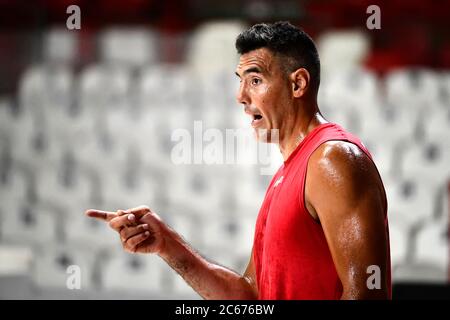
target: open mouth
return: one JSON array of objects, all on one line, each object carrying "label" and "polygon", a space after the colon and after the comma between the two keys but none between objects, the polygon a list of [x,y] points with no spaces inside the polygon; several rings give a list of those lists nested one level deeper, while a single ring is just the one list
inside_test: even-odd
[{"label": "open mouth", "polygon": [[254,108],[250,108],[249,106],[245,106],[245,108],[244,110],[246,114],[250,116],[251,120],[251,125],[254,129],[255,128],[261,124],[262,124],[263,120],[263,118],[262,114],[258,113],[260,112],[258,109]]},{"label": "open mouth", "polygon": [[251,123],[252,127],[255,127],[262,123],[262,119],[263,119],[262,115],[258,114],[254,114],[253,117],[253,119]]}]

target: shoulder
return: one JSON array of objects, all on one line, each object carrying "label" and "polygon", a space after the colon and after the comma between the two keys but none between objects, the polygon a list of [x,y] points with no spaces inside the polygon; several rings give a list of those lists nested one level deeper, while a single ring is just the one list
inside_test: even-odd
[{"label": "shoulder", "polygon": [[376,172],[376,168],[372,160],[356,145],[350,142],[344,141],[329,141],[320,145],[311,155],[310,160],[308,163],[308,169],[315,173],[329,175],[327,174],[339,173],[347,175],[355,174],[359,175],[365,172]]},{"label": "shoulder", "polygon": [[308,199],[319,198],[323,200],[324,195],[328,198],[335,197],[339,197],[345,199],[349,202],[353,202],[361,199],[364,194],[382,190],[382,183],[375,165],[371,159],[356,145],[352,143],[344,141],[328,141],[319,146],[312,154],[308,163],[307,187],[306,190]]}]

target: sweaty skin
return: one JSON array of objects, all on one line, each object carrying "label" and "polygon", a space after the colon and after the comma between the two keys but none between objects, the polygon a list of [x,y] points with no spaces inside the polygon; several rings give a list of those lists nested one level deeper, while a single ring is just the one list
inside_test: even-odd
[{"label": "sweaty skin", "polygon": [[[312,218],[322,226],[340,279],[343,285],[342,299],[388,299],[386,278],[387,262],[384,216],[386,205],[383,186],[373,162],[356,146],[346,142],[332,141],[323,144],[311,155],[308,166],[305,190],[305,204]],[[271,129],[279,130],[279,148],[285,160],[303,139],[317,126],[327,122],[321,115],[317,105],[317,92],[311,88],[309,72],[303,67],[287,74],[282,59],[265,47],[242,54],[235,74],[241,79],[237,99],[244,107],[244,111],[251,116],[251,122],[259,141],[276,142],[270,134]],[[131,252],[157,254],[185,279],[190,286],[205,299],[257,299],[258,293],[252,250],[246,271],[243,275],[208,261],[192,249],[182,238],[146,206],[115,213],[93,210],[85,212],[88,216],[108,221],[111,227],[119,233],[125,250]],[[371,265],[378,265],[381,270],[382,286],[381,290],[369,290],[366,284],[367,267]]]}]

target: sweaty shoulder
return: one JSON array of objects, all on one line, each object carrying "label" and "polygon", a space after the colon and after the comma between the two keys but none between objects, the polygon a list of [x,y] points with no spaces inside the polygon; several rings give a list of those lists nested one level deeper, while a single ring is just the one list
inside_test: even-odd
[{"label": "sweaty shoulder", "polygon": [[305,204],[312,217],[318,220],[317,207],[315,203],[319,202],[333,205],[333,198],[337,198],[346,202],[346,206],[358,205],[358,201],[367,193],[377,193],[381,201],[383,194],[383,190],[382,183],[374,163],[357,145],[346,141],[329,141],[322,144],[311,154],[308,165],[305,189]]}]

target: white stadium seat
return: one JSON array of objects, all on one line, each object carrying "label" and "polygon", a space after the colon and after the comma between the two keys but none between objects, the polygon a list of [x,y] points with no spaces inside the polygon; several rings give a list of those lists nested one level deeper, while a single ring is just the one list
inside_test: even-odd
[{"label": "white stadium seat", "polygon": [[389,178],[396,173],[392,171],[396,169],[394,161],[394,148],[388,144],[387,145],[384,141],[380,141],[376,139],[366,139],[362,141],[368,149],[382,178]]},{"label": "white stadium seat", "polygon": [[155,196],[158,186],[158,182],[153,180],[142,171],[137,164],[136,168],[129,168],[104,177],[102,180],[101,189],[101,194],[103,202],[111,207],[115,207],[118,209],[126,209],[136,207],[140,205],[151,205],[155,203]]},{"label": "white stadium seat", "polygon": [[204,221],[202,216],[197,215],[193,212],[186,208],[181,206],[179,209],[171,208],[166,213],[164,221],[184,239],[193,246],[195,247],[203,245],[202,231],[205,226]]},{"label": "white stadium seat", "polygon": [[173,291],[176,295],[182,299],[191,300],[200,300],[201,298],[194,290],[193,288],[189,286],[186,282],[180,275],[176,274],[174,274],[172,278],[173,278]]},{"label": "white stadium seat", "polygon": [[446,283],[447,281],[447,270],[443,269],[438,266],[429,263],[421,264],[412,262],[408,262],[398,266],[394,271],[393,275],[393,279],[395,282],[419,284],[419,283],[431,285],[435,284]]},{"label": "white stadium seat", "polygon": [[224,202],[226,177],[207,167],[191,164],[193,165],[180,165],[173,168],[169,173],[168,179],[169,193],[169,201],[172,206],[186,206],[196,213],[208,215],[212,212],[216,212],[220,210],[221,206]]},{"label": "white stadium seat", "polygon": [[137,91],[137,100],[141,108],[145,110],[165,110],[168,108],[178,108],[178,106],[184,105],[189,97],[189,94],[192,89],[192,78],[188,69],[184,66],[165,64],[158,65],[155,65],[142,69],[140,74]]},{"label": "white stadium seat", "polygon": [[417,143],[407,150],[405,152],[402,158],[401,169],[404,177],[416,177],[421,178],[422,182],[432,187],[432,192],[450,178],[450,166],[448,165],[450,162],[450,150],[445,144],[441,144],[437,141],[425,141],[421,143]]},{"label": "white stadium seat", "polygon": [[[41,289],[56,289],[63,293],[69,290],[75,294],[81,296],[90,290],[94,289],[96,285],[94,281],[93,272],[94,265],[96,258],[96,251],[82,249],[68,245],[56,243],[52,243],[35,250],[36,255],[33,265],[33,269],[31,274],[34,285]],[[72,278],[80,275],[79,290],[75,290],[79,280]]]},{"label": "white stadium seat", "polygon": [[435,142],[441,144],[446,147],[450,149],[450,108],[446,108],[442,107],[440,110],[436,110],[426,117],[424,121],[424,128],[426,140]]},{"label": "white stadium seat", "polygon": [[193,69],[195,73],[206,75],[215,70],[221,69],[226,70],[233,70],[237,66],[238,58],[234,45],[237,36],[245,29],[245,25],[240,21],[211,21],[200,26],[195,30],[190,42],[187,55],[187,63],[189,67]]},{"label": "white stadium seat", "polygon": [[156,38],[155,34],[151,30],[140,28],[125,28],[113,28],[105,30],[99,35],[100,57],[101,61],[108,64],[120,64],[132,67],[141,67],[147,64],[154,63],[157,58],[157,52],[155,44]]},{"label": "white stadium seat", "polygon": [[450,106],[450,72],[446,71],[447,72],[443,71],[440,77],[440,81],[438,82],[442,85],[440,87],[443,93],[442,100],[444,106],[446,106],[447,110]]},{"label": "white stadium seat", "polygon": [[256,220],[256,216],[252,217],[243,213],[230,213],[228,217],[220,217],[211,212],[211,216],[206,219],[203,228],[203,242],[205,247],[219,248],[223,248],[232,252],[233,257],[237,255],[242,256],[250,255],[253,245],[253,239]]},{"label": "white stadium seat", "polygon": [[77,57],[78,51],[78,33],[69,31],[66,27],[59,26],[48,29],[44,35],[44,51],[43,53],[44,59],[47,63],[58,64],[69,64],[74,63]]},{"label": "white stadium seat", "polygon": [[251,166],[245,167],[243,166],[237,170],[236,176],[234,179],[235,186],[233,188],[233,192],[236,199],[238,214],[252,217],[256,217],[259,208],[263,201],[265,194],[270,182],[271,177],[270,175],[266,176],[260,174],[257,167]]},{"label": "white stadium seat", "polygon": [[102,221],[85,216],[84,213],[87,209],[99,209],[111,211],[115,211],[118,210],[103,206],[100,208],[96,205],[86,204],[88,205],[79,204],[76,210],[76,206],[72,206],[72,211],[64,216],[64,223],[62,229],[64,237],[69,244],[76,246],[98,249],[108,249],[121,250],[120,238],[116,231],[110,228],[107,222]]},{"label": "white stadium seat", "polygon": [[61,144],[58,140],[59,136],[52,136],[50,130],[46,125],[46,121],[42,118],[37,120],[30,112],[20,112],[14,119],[11,126],[11,139],[10,143],[11,149],[11,156],[14,162],[18,162],[23,164],[29,169],[31,173],[35,173],[51,164],[55,163],[59,157],[61,152],[60,148]]},{"label": "white stadium seat", "polygon": [[19,245],[0,245],[0,277],[8,277],[18,275],[28,276],[31,270],[32,262],[34,254],[32,249],[26,245],[21,246]]},{"label": "white stadium seat", "polygon": [[84,172],[82,165],[77,159],[74,152],[66,150],[62,151],[58,158],[53,162],[51,167],[47,167],[36,173],[36,181],[38,197],[43,201],[47,201],[58,200],[63,203],[74,202],[86,202],[90,200],[93,192],[93,187],[87,172]]},{"label": "white stadium seat", "polygon": [[365,33],[358,30],[338,31],[333,30],[322,34],[320,36],[317,40],[317,47],[320,56],[322,73],[327,74],[337,72],[354,68],[362,63],[369,52],[369,39]]},{"label": "white stadium seat", "polygon": [[4,201],[8,201],[8,199],[19,199],[24,201],[29,198],[30,192],[31,176],[17,164],[10,165],[10,168],[1,168],[6,170],[2,172],[0,183],[0,203],[3,203]]},{"label": "white stadium seat", "polygon": [[374,108],[370,114],[361,116],[360,131],[360,137],[364,140],[377,140],[378,143],[388,144],[390,148],[395,148],[400,144],[408,143],[414,136],[417,125],[417,119],[418,115],[411,111],[408,111],[397,106],[385,106],[378,108]]},{"label": "white stadium seat", "polygon": [[391,72],[385,77],[386,95],[387,101],[392,104],[397,104],[401,107],[410,111],[415,109],[418,110],[425,109],[428,111],[439,102],[439,77],[434,71],[423,69],[400,69]]},{"label": "white stadium seat", "polygon": [[128,108],[129,106],[130,75],[130,69],[117,65],[94,64],[85,68],[80,75],[79,80],[80,91],[79,92],[79,97],[82,108],[89,108],[96,114],[104,112],[111,109],[122,108]]},{"label": "white stadium seat", "polygon": [[448,252],[449,252],[448,233],[448,219],[446,216],[445,219],[437,220],[424,225],[417,235],[416,240],[416,253],[415,262],[424,264],[427,263],[435,266],[442,270],[444,277],[441,281],[446,281],[447,277],[445,270],[448,270],[449,257]]},{"label": "white stadium seat", "polygon": [[131,254],[124,252],[119,252],[110,258],[102,267],[102,279],[103,289],[109,291],[116,291],[121,290],[127,292],[127,291],[147,293],[157,293],[161,294],[169,290],[169,286],[165,282],[165,274],[169,268],[163,260],[159,256],[149,254],[145,255]]},{"label": "white stadium seat", "polygon": [[45,207],[34,204],[27,204],[23,199],[15,198],[3,199],[0,207],[1,213],[1,221],[0,228],[1,236],[4,242],[14,244],[30,244],[34,245],[54,242],[57,238],[57,231],[58,226],[55,212]]},{"label": "white stadium seat", "polygon": [[236,239],[236,235],[238,230],[238,222],[235,216],[231,213],[227,216],[221,216],[216,212],[211,212],[202,222],[203,225],[201,230],[203,234],[202,235],[202,242],[206,248],[215,248],[219,250],[224,250],[232,248],[232,249],[236,250],[238,245],[243,245],[237,243]]},{"label": "white stadium seat", "polygon": [[408,243],[409,229],[405,228],[403,224],[394,220],[389,222],[389,226],[390,246],[391,264],[393,269],[405,262],[408,256]]},{"label": "white stadium seat", "polygon": [[45,121],[52,116],[54,111],[65,111],[70,109],[73,103],[74,95],[74,80],[72,72],[69,66],[63,65],[47,65],[43,64],[29,68],[23,75],[19,84],[19,102],[20,106],[24,111],[32,113],[35,118],[43,117]]},{"label": "white stadium seat", "polygon": [[98,134],[98,120],[94,111],[86,106],[77,103],[72,105],[68,108],[70,109],[60,108],[53,110],[52,114],[48,116],[45,122],[47,127],[48,133],[52,142],[57,145],[58,148],[64,148],[69,144],[74,151],[95,139]]},{"label": "white stadium seat", "polygon": [[420,180],[412,178],[406,179],[398,179],[394,182],[387,182],[385,185],[388,201],[388,211],[390,220],[405,225],[406,228],[412,227],[430,220],[434,213],[434,195],[430,191],[427,185],[423,184]]},{"label": "white stadium seat", "polygon": [[339,109],[344,108],[353,110],[360,113],[361,116],[365,116],[365,110],[370,109],[377,108],[381,102],[380,87],[379,81],[376,75],[372,72],[355,66],[355,67],[341,72],[337,72],[329,74],[321,80],[321,85],[319,93],[326,102],[333,104],[333,108]]},{"label": "white stadium seat", "polygon": [[9,144],[13,138],[13,124],[15,120],[16,116],[13,109],[13,105],[11,100],[7,98],[0,98],[0,148],[4,148],[5,144]]}]

